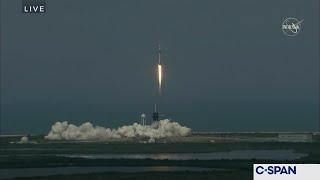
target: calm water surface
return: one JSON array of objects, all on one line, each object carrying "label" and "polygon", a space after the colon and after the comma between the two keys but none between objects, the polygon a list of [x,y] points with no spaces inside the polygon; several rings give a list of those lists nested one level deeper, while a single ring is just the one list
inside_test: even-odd
[{"label": "calm water surface", "polygon": [[82,173],[88,173],[111,172],[145,172],[150,171],[161,172],[184,171],[208,171],[212,170],[210,168],[190,167],[165,166],[151,166],[131,167],[121,166],[119,167],[66,167],[44,168],[22,168],[4,169],[0,169],[0,179],[5,179],[9,178],[22,177],[44,176],[59,175],[64,175]]},{"label": "calm water surface", "polygon": [[59,156],[74,158],[99,159],[146,159],[163,160],[167,159],[168,160],[210,160],[233,159],[254,159],[277,160],[292,160],[301,158],[307,156],[307,154],[300,153],[296,153],[292,150],[233,150],[235,151],[223,152],[201,153],[168,153],[146,154],[147,153],[141,154],[76,154],[68,155],[70,154],[60,155],[56,155]]}]

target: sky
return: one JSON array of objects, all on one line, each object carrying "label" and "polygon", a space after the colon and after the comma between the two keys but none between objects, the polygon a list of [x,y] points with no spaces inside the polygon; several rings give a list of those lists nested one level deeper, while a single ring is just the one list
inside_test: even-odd
[{"label": "sky", "polygon": [[[3,134],[46,133],[54,122],[66,120],[76,125],[88,121],[101,126],[114,127],[139,121],[139,117],[142,112],[146,113],[149,121],[155,103],[158,103],[160,115],[164,118],[170,118],[197,131],[315,131],[319,124],[319,0],[303,1],[299,0],[267,1],[244,0],[240,1],[182,0],[173,1],[169,0],[93,0],[46,0],[46,14],[23,14],[21,0],[1,0],[1,120]],[[157,48],[160,43],[162,48],[164,75],[162,95],[158,96],[155,78]],[[282,32],[281,23],[288,17],[294,17],[303,21],[300,32],[294,37],[287,36]]]}]

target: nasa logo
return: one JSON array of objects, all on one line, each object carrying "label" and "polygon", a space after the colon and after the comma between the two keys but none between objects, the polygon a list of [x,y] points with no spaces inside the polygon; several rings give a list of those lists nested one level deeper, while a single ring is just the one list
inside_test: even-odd
[{"label": "nasa logo", "polygon": [[258,166],[256,167],[255,172],[256,174],[261,175],[265,173],[266,173],[270,175],[295,175],[297,174],[297,170],[296,166],[280,166],[274,165],[276,166],[266,166],[268,167]]},{"label": "nasa logo", "polygon": [[22,12],[25,13],[45,13],[46,11],[46,4],[44,0],[23,0],[22,3]]},{"label": "nasa logo", "polygon": [[296,18],[290,17],[288,18],[287,18],[283,21],[282,26],[282,30],[285,35],[290,36],[295,36],[299,33],[301,29],[301,25],[303,21],[303,20],[300,21]]}]

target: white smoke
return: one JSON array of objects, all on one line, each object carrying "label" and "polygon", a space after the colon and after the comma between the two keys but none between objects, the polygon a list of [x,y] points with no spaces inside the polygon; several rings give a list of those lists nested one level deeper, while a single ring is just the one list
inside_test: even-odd
[{"label": "white smoke", "polygon": [[29,142],[29,141],[28,137],[24,136],[23,136],[18,143],[24,144]]},{"label": "white smoke", "polygon": [[149,141],[152,142],[156,139],[168,137],[174,137],[185,136],[190,135],[191,129],[180,125],[179,123],[164,119],[165,120],[156,121],[149,125],[144,126],[137,123],[131,125],[119,127],[118,129],[113,129],[97,126],[93,126],[89,121],[79,126],[74,125],[70,124],[66,121],[62,122],[57,122],[52,126],[51,130],[45,138],[49,140],[79,140],[100,141],[124,138],[141,138],[149,138]]}]

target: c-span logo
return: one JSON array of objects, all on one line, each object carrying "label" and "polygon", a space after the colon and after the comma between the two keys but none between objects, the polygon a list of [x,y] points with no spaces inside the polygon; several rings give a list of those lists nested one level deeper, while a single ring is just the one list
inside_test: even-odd
[{"label": "c-span logo", "polygon": [[282,165],[283,166],[274,165],[264,166],[260,165],[262,166],[257,166],[255,169],[256,173],[260,175],[266,173],[270,175],[274,174],[275,175],[279,174],[280,175],[284,174],[288,175],[292,174],[296,174],[297,172],[296,166],[292,166],[286,165],[288,166]]},{"label": "c-span logo", "polygon": [[282,30],[285,35],[290,36],[296,36],[301,30],[301,25],[303,21],[304,20],[297,20],[299,19],[292,17],[288,17],[290,18],[287,18],[283,21],[282,26]]},{"label": "c-span logo", "polygon": [[45,0],[22,0],[22,12],[25,13],[45,13],[46,11],[46,4]]},{"label": "c-span logo", "polygon": [[252,178],[255,180],[317,180],[320,176],[320,164],[254,164],[253,173],[254,177]]}]

